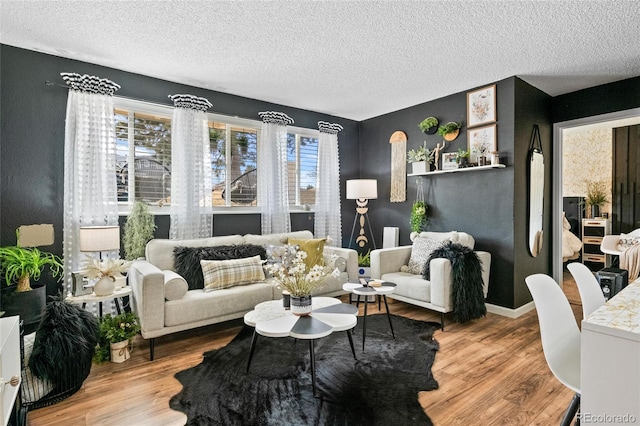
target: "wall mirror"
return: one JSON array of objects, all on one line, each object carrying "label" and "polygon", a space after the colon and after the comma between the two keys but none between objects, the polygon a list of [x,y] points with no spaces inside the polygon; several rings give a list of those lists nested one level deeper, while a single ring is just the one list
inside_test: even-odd
[{"label": "wall mirror", "polygon": [[529,165],[529,207],[528,211],[529,217],[529,235],[528,244],[530,253],[533,257],[537,257],[541,250],[543,243],[543,214],[544,180],[544,159],[538,125],[534,126],[528,157]]}]

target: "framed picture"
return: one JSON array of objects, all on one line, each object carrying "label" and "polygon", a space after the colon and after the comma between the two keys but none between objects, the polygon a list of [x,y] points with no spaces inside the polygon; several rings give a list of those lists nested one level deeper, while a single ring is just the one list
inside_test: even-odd
[{"label": "framed picture", "polygon": [[489,158],[493,151],[497,151],[496,132],[496,124],[480,127],[468,130],[468,149],[470,153],[470,157],[469,161],[472,163],[479,163],[479,165],[484,165],[482,160],[478,161],[479,156]]},{"label": "framed picture", "polygon": [[452,153],[443,153],[442,156],[442,170],[458,169],[458,165],[456,159],[456,153],[450,152]]},{"label": "framed picture", "polygon": [[467,127],[469,128],[489,123],[496,122],[496,85],[492,85],[467,93]]}]

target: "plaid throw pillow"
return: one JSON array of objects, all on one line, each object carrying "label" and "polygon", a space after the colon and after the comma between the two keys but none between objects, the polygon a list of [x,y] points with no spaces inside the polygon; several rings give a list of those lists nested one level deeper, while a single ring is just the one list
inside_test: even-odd
[{"label": "plaid throw pillow", "polygon": [[248,258],[216,261],[217,260],[200,260],[205,284],[204,290],[209,291],[227,288],[238,285],[242,285],[264,280],[265,278],[260,255]]}]

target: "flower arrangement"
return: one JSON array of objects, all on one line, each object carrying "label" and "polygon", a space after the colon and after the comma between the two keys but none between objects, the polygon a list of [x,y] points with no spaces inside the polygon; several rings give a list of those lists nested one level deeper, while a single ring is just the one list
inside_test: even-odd
[{"label": "flower arrangement", "polygon": [[102,260],[87,256],[84,264],[82,268],[79,272],[89,279],[100,279],[105,277],[109,277],[113,280],[128,269],[130,263],[122,259],[102,259]]},{"label": "flower arrangement", "polygon": [[307,257],[307,253],[294,245],[285,245],[277,261],[270,263],[266,263],[264,267],[273,277],[277,283],[278,287],[289,292],[294,297],[301,297],[310,295],[313,290],[322,286],[329,276],[339,277],[340,273],[336,268],[332,271],[322,265],[316,264],[309,268],[304,261]]},{"label": "flower arrangement", "polygon": [[94,359],[97,362],[106,361],[110,359],[110,344],[128,340],[130,347],[134,337],[140,332],[140,327],[138,318],[134,312],[126,312],[115,316],[108,314],[100,319],[99,330],[100,338]]},{"label": "flower arrangement", "polygon": [[417,201],[412,205],[412,209],[410,219],[410,223],[411,231],[418,233],[424,230],[427,224],[427,204],[423,201]]}]

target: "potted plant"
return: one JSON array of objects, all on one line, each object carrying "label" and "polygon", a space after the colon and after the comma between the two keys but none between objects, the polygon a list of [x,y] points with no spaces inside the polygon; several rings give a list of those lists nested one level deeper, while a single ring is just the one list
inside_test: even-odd
[{"label": "potted plant", "polygon": [[119,363],[123,362],[130,358],[130,354],[133,348],[133,339],[140,331],[140,327],[138,318],[134,312],[126,312],[113,316],[108,314],[101,318],[99,326],[100,339],[94,360],[99,363],[108,360],[112,362]]},{"label": "potted plant", "polygon": [[93,290],[96,296],[107,296],[114,292],[116,285],[116,279],[122,276],[121,274],[127,271],[130,263],[122,259],[99,259],[87,256],[84,264],[79,273],[91,280],[96,280],[93,286]]},{"label": "potted plant", "polygon": [[594,181],[586,180],[586,204],[591,207],[591,217],[595,218],[600,216],[600,208],[608,202],[607,189],[606,185],[604,181]]},{"label": "potted plant", "polygon": [[419,233],[425,230],[428,221],[427,217],[428,205],[423,201],[415,201],[412,206],[410,221],[411,233]]},{"label": "potted plant", "polygon": [[359,276],[364,277],[370,277],[370,257],[371,251],[369,250],[365,253],[358,253],[358,270]]},{"label": "potted plant", "polygon": [[439,127],[437,131],[439,135],[443,136],[443,139],[447,141],[452,141],[456,139],[462,126],[460,123],[454,122],[447,122],[445,125]]},{"label": "potted plant", "polygon": [[27,248],[15,246],[0,247],[0,272],[8,286],[16,285],[11,290],[3,291],[3,308],[6,316],[19,315],[26,325],[39,322],[46,300],[46,285],[31,287],[31,278],[35,281],[39,280],[45,267],[49,268],[51,276],[63,278],[63,264],[61,259],[54,254],[42,251],[36,248]]},{"label": "potted plant", "polygon": [[431,116],[426,118],[421,122],[420,122],[418,126],[419,126],[420,130],[426,134],[435,134],[437,130],[438,123],[439,123],[437,119]]},{"label": "potted plant", "polygon": [[458,168],[464,168],[468,166],[468,159],[470,155],[470,153],[468,150],[464,150],[460,148],[459,148],[456,153],[456,161],[458,164]]},{"label": "potted plant", "polygon": [[407,162],[412,164],[412,173],[415,174],[426,173],[430,169],[426,166],[433,163],[433,153],[428,149],[424,146],[418,147],[420,148],[410,150],[407,155]]},{"label": "potted plant", "polygon": [[145,256],[145,252],[146,244],[153,238],[153,234],[156,228],[153,215],[149,211],[148,206],[144,203],[140,201],[136,201],[125,223],[123,239],[124,243],[125,259],[131,261]]}]

